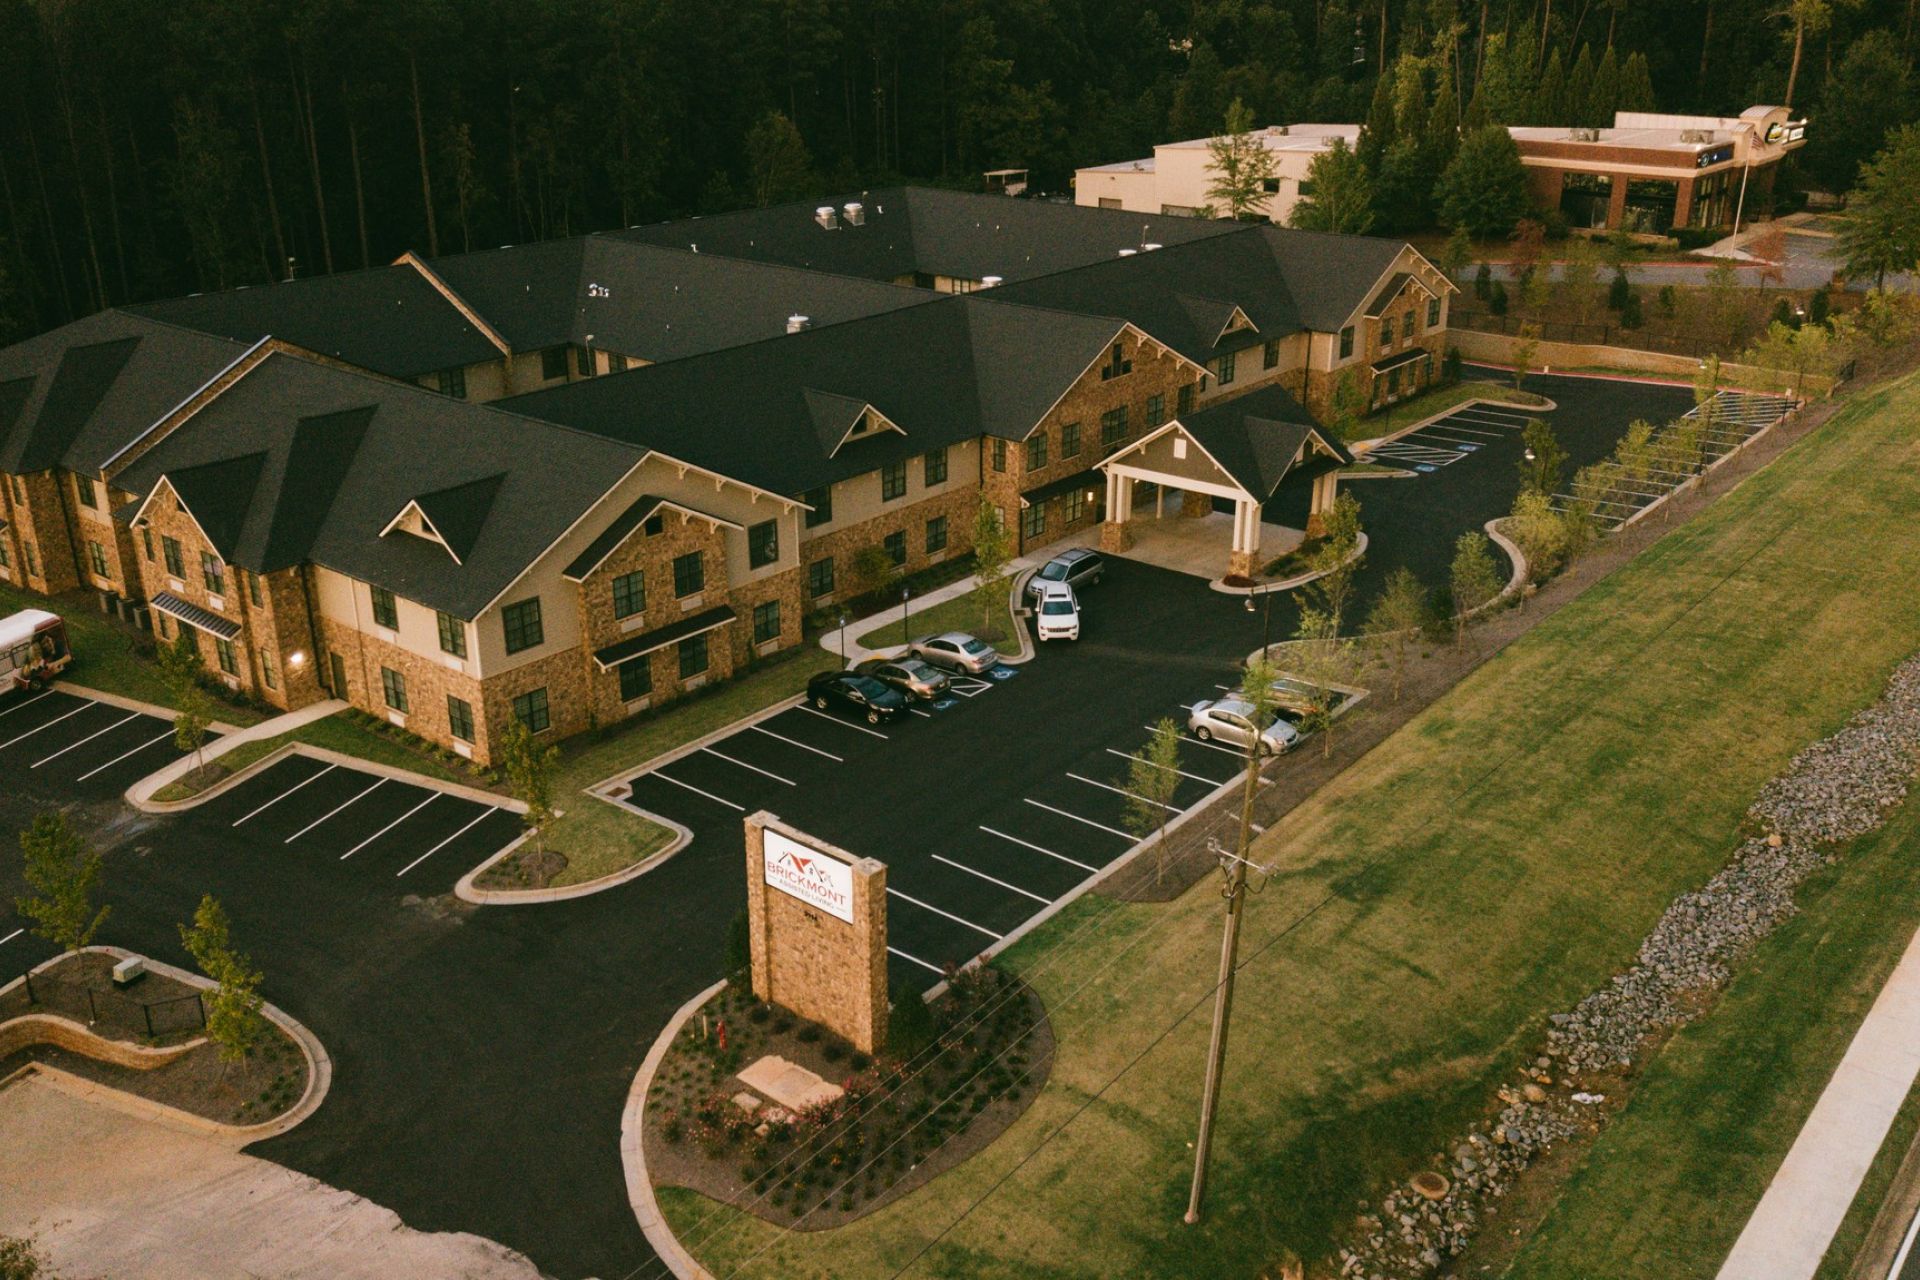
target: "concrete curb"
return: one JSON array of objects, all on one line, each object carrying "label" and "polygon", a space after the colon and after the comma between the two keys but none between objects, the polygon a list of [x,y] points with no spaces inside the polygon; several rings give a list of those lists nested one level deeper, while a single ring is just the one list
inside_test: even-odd
[{"label": "concrete curb", "polygon": [[[1291,591],[1336,571],[1331,569],[1313,571],[1276,582],[1268,583],[1258,583],[1250,587],[1239,587],[1227,585],[1223,579],[1216,579],[1209,583],[1210,589],[1223,594],[1248,597],[1277,592]],[[1369,544],[1368,535],[1362,530],[1358,535],[1355,549],[1340,567],[1355,562],[1364,555]]]},{"label": "concrete curb", "polygon": [[[131,784],[125,793],[125,800],[135,808],[152,813],[171,812],[186,806],[186,802],[167,802],[156,808],[150,798],[161,788],[189,774],[196,768],[216,760],[245,743],[269,739],[324,718],[346,708],[348,704],[341,700],[329,699],[243,729],[235,729],[203,747],[199,752],[182,757]],[[160,710],[154,713],[172,718],[173,711]]]},{"label": "concrete curb", "polygon": [[675,1277],[681,1280],[714,1280],[713,1276],[686,1251],[667,1224],[659,1208],[645,1162],[643,1137],[646,1101],[651,1081],[675,1039],[697,1010],[729,985],[725,978],[701,992],[680,1007],[652,1045],[632,1083],[622,1114],[620,1148],[629,1201],[646,1239]]},{"label": "concrete curb", "polygon": [[[874,656],[893,656],[893,649],[868,649],[858,644],[854,636],[888,624],[890,608],[860,619],[850,619],[845,627],[822,632],[817,641],[823,649],[838,656],[844,654],[848,667]],[[943,603],[969,593],[979,586],[978,574],[971,574],[928,593],[913,603],[923,608]],[[1008,577],[1017,590],[1025,575],[1043,565],[1059,552],[1048,550],[1043,552],[1031,552],[1010,561],[1007,567]],[[1016,611],[1015,622],[1019,621],[1016,603],[1013,607]]]},{"label": "concrete curb", "polygon": [[[26,1068],[67,1092],[179,1129],[235,1140],[242,1146],[289,1131],[317,1111],[329,1091],[332,1077],[332,1060],[320,1041],[305,1025],[273,1004],[262,1002],[261,1012],[298,1044],[308,1066],[307,1087],[298,1104],[278,1118],[252,1125],[233,1125],[208,1119],[37,1063]],[[150,957],[140,956],[150,970],[203,990],[213,990],[217,985],[204,977]],[[112,945],[93,945],[43,961],[28,972],[37,974],[54,966],[71,954],[98,953],[125,960],[139,954]],[[25,983],[25,974],[0,987],[0,996]]]},{"label": "concrete curb", "polygon": [[1611,532],[1617,532],[1637,522],[1666,503],[1676,495],[1700,486],[1704,479],[1800,412],[1806,401],[1796,401],[1795,407],[1779,419],[1749,436],[1737,446],[1630,516]]},{"label": "concrete curb", "polygon": [[136,798],[133,791],[144,788],[160,774],[141,780],[127,795],[128,802],[145,812],[157,814],[177,813],[204,804],[290,756],[299,755],[444,793],[520,814],[527,810],[523,802],[479,788],[438,779],[406,769],[303,743],[294,742],[285,744],[197,795],[176,801],[155,801],[149,798]]},{"label": "concrete curb", "polygon": [[[51,686],[54,690],[86,698],[123,709],[148,714],[171,721],[178,713],[175,709],[126,696],[86,687],[60,679]],[[237,726],[218,720],[209,722],[210,730],[223,736],[244,731]]]},{"label": "concrete curb", "polygon": [[[477,888],[477,880],[487,869],[519,849],[532,835],[530,830],[471,870],[457,882],[453,892],[459,899],[476,905],[491,906],[529,905],[572,900],[615,888],[636,879],[659,866],[691,842],[693,834],[683,824],[646,812],[645,817],[669,829],[674,837],[665,847],[635,864],[579,884],[540,889],[510,890]],[[625,813],[634,814],[634,808],[593,791],[587,791],[591,799],[618,807]]]}]

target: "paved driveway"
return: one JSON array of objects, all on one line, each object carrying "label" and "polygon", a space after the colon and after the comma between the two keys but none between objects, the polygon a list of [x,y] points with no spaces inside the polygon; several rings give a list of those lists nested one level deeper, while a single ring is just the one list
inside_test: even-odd
[{"label": "paved driveway", "polygon": [[[636,883],[571,903],[476,909],[455,902],[445,889],[499,840],[505,820],[445,800],[407,816],[419,798],[397,783],[369,792],[370,776],[294,762],[188,816],[164,820],[131,813],[115,799],[132,779],[165,761],[135,757],[98,775],[0,746],[0,830],[20,827],[46,805],[76,805],[108,851],[109,941],[184,964],[176,929],[205,891],[223,898],[240,941],[266,972],[265,995],[307,1023],[335,1055],[334,1091],[314,1118],[251,1151],[391,1207],[417,1230],[468,1230],[512,1245],[558,1276],[624,1276],[650,1257],[626,1200],[617,1144],[621,1105],[643,1054],[672,1011],[721,972],[726,925],[744,903],[740,815],[764,806],[845,846],[892,862],[893,904],[896,982],[931,982],[931,967],[976,952],[1126,848],[1112,785],[1152,721],[1232,682],[1236,661],[1259,644],[1263,617],[1193,578],[1122,560],[1089,596],[1084,640],[1056,648],[957,706],[869,737],[851,725],[792,711],[725,742],[636,783],[636,803],[669,811],[696,830],[693,844]],[[1364,603],[1394,566],[1408,564],[1431,586],[1443,581],[1456,535],[1508,510],[1517,484],[1517,432],[1412,479],[1356,483],[1373,543],[1358,588]],[[1691,404],[1688,390],[1542,376],[1530,382],[1563,405],[1552,417],[1577,465],[1605,454],[1634,416],[1663,421]],[[1224,772],[1210,750],[1190,744],[1182,807]],[[18,892],[18,858],[0,857],[0,903]],[[1275,639],[1291,633],[1294,606],[1283,596],[1272,607]],[[0,948],[0,976],[25,966],[13,944]],[[86,710],[45,738],[108,719]],[[61,703],[20,712],[18,721],[72,709]]]}]

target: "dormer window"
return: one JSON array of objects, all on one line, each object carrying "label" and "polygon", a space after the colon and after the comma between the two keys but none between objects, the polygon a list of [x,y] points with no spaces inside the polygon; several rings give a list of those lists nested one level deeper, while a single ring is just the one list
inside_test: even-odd
[{"label": "dormer window", "polygon": [[1123,344],[1117,342],[1112,345],[1108,362],[1101,369],[1102,380],[1109,380],[1132,372],[1132,361],[1126,356]]}]

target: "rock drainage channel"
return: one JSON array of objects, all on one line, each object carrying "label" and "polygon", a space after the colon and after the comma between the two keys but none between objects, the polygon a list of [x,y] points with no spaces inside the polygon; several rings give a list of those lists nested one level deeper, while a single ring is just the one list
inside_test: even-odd
[{"label": "rock drainage channel", "polygon": [[1499,1091],[1503,1108],[1491,1124],[1462,1138],[1445,1159],[1445,1176],[1429,1171],[1384,1198],[1340,1257],[1342,1276],[1381,1280],[1427,1276],[1465,1249],[1495,1202],[1510,1190],[1517,1175],[1555,1142],[1597,1128],[1608,1116],[1601,1095],[1584,1090],[1579,1077],[1629,1067],[1657,1033],[1689,1021],[1707,1006],[1701,997],[1724,986],[1742,957],[1795,912],[1794,893],[1809,874],[1835,857],[1834,846],[1878,829],[1887,810],[1904,798],[1920,758],[1920,654],[1897,667],[1878,702],[1855,714],[1844,728],[1801,751],[1783,773],[1765,785],[1747,813],[1752,828],[1768,833],[1742,841],[1729,863],[1701,888],[1676,898],[1641,945],[1636,963],[1568,1012],[1552,1014],[1543,1051],[1523,1069],[1521,1087]]}]

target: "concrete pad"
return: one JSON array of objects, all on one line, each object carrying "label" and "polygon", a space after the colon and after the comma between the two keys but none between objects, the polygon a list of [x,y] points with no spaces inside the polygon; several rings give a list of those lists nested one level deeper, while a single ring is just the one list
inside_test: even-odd
[{"label": "concrete pad", "polygon": [[817,1074],[777,1055],[767,1055],[738,1073],[738,1078],[782,1107],[795,1111],[840,1098],[845,1090],[827,1082]]},{"label": "concrete pad", "polygon": [[[1126,524],[1134,543],[1124,554],[1128,558],[1214,581],[1228,572],[1233,536],[1233,515],[1219,512],[1197,517],[1183,517],[1173,513],[1157,519],[1136,509],[1134,517]],[[1292,550],[1304,540],[1304,530],[1262,522],[1256,564],[1263,564]]]},{"label": "concrete pad", "polygon": [[260,1276],[383,1280],[396,1276],[502,1280],[539,1280],[540,1273],[524,1255],[472,1234],[415,1232],[387,1208],[264,1160],[242,1154],[226,1141],[177,1130],[83,1100],[27,1072],[0,1086],[0,1235],[33,1236],[61,1275],[143,1276],[156,1280],[213,1280]]}]

